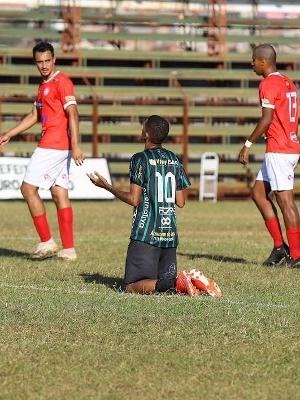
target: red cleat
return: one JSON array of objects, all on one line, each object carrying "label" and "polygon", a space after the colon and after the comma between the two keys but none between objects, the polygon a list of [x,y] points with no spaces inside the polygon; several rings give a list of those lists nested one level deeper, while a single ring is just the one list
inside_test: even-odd
[{"label": "red cleat", "polygon": [[193,285],[202,292],[210,296],[220,298],[223,296],[219,287],[215,281],[211,279],[206,277],[200,270],[192,269],[189,273],[190,278]]},{"label": "red cleat", "polygon": [[187,295],[192,297],[197,296],[199,295],[199,291],[193,284],[190,275],[185,271],[181,271],[183,272],[179,272],[176,282],[176,289],[178,294],[187,294]]}]

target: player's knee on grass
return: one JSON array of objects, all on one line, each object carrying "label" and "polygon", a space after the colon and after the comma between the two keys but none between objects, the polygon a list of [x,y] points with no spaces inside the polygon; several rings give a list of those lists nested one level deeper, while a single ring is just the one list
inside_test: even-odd
[{"label": "player's knee on grass", "polygon": [[155,287],[156,292],[165,292],[170,291],[175,289],[176,281],[176,277],[170,277],[168,278],[162,278],[158,280],[157,281]]},{"label": "player's knee on grass", "polygon": [[150,294],[154,292],[155,292],[155,290],[156,280],[150,279],[145,279],[143,280],[142,280],[127,284],[126,287],[126,291],[129,293],[146,294]]},{"label": "player's knee on grass", "polygon": [[175,289],[176,281],[176,277],[168,277],[166,278],[162,278],[156,281],[157,280],[150,280],[150,279],[139,281],[132,283],[126,285],[126,291],[130,293],[146,294],[150,294],[156,292],[162,293],[164,292],[171,291]]}]

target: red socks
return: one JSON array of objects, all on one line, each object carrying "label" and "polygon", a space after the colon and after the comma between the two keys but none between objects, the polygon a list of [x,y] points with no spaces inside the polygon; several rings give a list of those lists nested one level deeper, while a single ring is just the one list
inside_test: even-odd
[{"label": "red socks", "polygon": [[296,260],[296,259],[300,258],[300,229],[298,228],[288,228],[286,231],[289,244],[290,251],[290,255],[292,259]]},{"label": "red socks", "polygon": [[[295,260],[300,258],[300,228],[286,228],[286,233],[289,245],[290,253],[291,258]],[[279,221],[277,217],[271,219],[265,220],[265,224],[274,241],[274,247],[276,248],[280,247],[283,243],[283,238]]]},{"label": "red socks", "polygon": [[51,237],[50,227],[49,226],[46,213],[43,214],[38,216],[34,216],[33,219],[34,224],[37,232],[40,237],[41,242],[45,242],[49,240]]},{"label": "red socks", "polygon": [[[73,211],[71,207],[59,209],[57,213],[60,233],[62,244],[65,249],[74,247],[73,232]],[[37,232],[40,238],[41,242],[46,242],[51,238],[51,234],[46,213],[38,216],[33,216],[33,221]]]},{"label": "red socks", "polygon": [[269,232],[273,239],[275,248],[278,248],[283,245],[283,238],[279,220],[278,217],[275,217],[267,220],[265,220],[265,224]]},{"label": "red socks", "polygon": [[72,207],[68,207],[66,208],[58,209],[57,214],[59,227],[62,244],[64,249],[72,248],[74,247],[73,230],[73,211]]}]

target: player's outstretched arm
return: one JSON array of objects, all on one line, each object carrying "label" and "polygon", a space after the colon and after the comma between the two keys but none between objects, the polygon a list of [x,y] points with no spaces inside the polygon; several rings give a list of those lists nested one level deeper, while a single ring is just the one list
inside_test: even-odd
[{"label": "player's outstretched arm", "polygon": [[113,194],[122,201],[126,203],[135,207],[139,204],[142,192],[142,187],[132,183],[130,185],[130,191],[128,192],[122,191],[116,188],[112,185],[108,183],[106,179],[98,173],[94,171],[94,173],[87,174],[93,184],[97,186],[105,189]]},{"label": "player's outstretched arm", "polygon": [[20,123],[18,124],[12,129],[5,134],[1,136],[0,137],[0,146],[6,145],[12,137],[16,136],[21,133],[22,133],[31,127],[36,123],[38,119],[37,115],[37,111],[35,107],[33,107],[32,111],[22,119]]},{"label": "player's outstretched arm", "polygon": [[82,164],[84,160],[84,155],[80,148],[79,143],[79,119],[77,107],[74,105],[70,105],[66,110],[68,115],[69,123],[69,127],[71,135],[72,156],[74,160],[76,165],[82,165]]},{"label": "player's outstretched arm", "polygon": [[257,139],[266,133],[270,124],[271,124],[273,118],[273,114],[274,110],[270,108],[267,108],[263,107],[262,110],[262,115],[256,126],[254,130],[245,143],[241,150],[239,154],[239,160],[241,164],[245,165],[248,163],[248,159],[251,145],[257,141]]}]

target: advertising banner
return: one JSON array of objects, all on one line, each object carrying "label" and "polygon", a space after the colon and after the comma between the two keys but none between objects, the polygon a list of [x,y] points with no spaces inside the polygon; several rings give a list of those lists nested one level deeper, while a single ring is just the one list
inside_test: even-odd
[{"label": "advertising banner", "polygon": [[[70,199],[103,199],[107,200],[115,198],[111,193],[92,184],[86,173],[97,171],[111,183],[111,179],[108,167],[107,160],[104,158],[89,158],[84,161],[83,166],[76,166],[73,159],[71,163],[70,174],[69,195]],[[29,162],[29,158],[17,157],[0,157],[0,200],[9,199],[22,199],[20,188],[22,182],[25,174],[26,168]],[[51,199],[51,194],[49,190],[44,190],[40,189],[39,192],[42,199]]]}]

